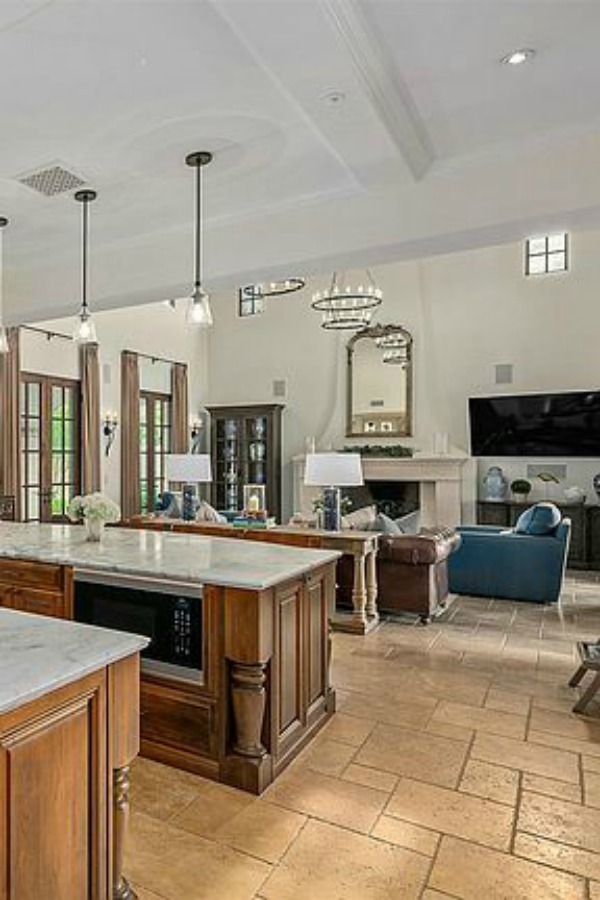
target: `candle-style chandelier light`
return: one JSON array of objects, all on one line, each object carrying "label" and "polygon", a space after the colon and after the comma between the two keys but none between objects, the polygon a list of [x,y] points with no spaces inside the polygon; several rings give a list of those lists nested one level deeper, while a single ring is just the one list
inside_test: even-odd
[{"label": "candle-style chandelier light", "polygon": [[368,326],[375,309],[382,304],[382,292],[376,285],[369,270],[366,270],[366,279],[356,287],[346,282],[344,273],[340,276],[334,271],[331,283],[328,289],[318,291],[313,294],[311,307],[322,313],[322,327],[327,330],[359,330]]}]

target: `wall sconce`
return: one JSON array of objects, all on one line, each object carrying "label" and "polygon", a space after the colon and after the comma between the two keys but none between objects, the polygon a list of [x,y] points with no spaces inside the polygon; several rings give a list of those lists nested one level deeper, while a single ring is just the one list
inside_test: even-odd
[{"label": "wall sconce", "polygon": [[201,445],[203,422],[199,417],[191,417],[189,422],[191,446],[191,453],[201,453]]},{"label": "wall sconce", "polygon": [[103,434],[105,438],[105,455],[108,457],[116,436],[116,432],[118,425],[118,415],[114,412],[105,412],[103,420]]}]

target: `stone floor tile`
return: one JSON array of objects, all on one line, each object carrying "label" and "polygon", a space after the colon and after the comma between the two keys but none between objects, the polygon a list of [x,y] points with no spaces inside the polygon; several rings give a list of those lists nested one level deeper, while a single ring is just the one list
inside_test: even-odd
[{"label": "stone floor tile", "polygon": [[340,706],[340,711],[347,715],[351,715],[355,717],[364,717],[370,720],[376,719],[378,723],[411,726],[417,728],[423,728],[429,719],[436,705],[436,700],[431,698],[425,698],[423,703],[403,702],[375,696],[353,692]]},{"label": "stone floor tile", "polygon": [[437,849],[440,838],[439,832],[432,831],[391,816],[382,815],[371,832],[372,836],[423,854],[432,857]]},{"label": "stone floor tile", "polygon": [[523,715],[528,715],[531,700],[527,695],[519,695],[497,688],[491,687],[485,701],[485,707],[495,710]]},{"label": "stone floor tile", "polygon": [[594,742],[600,744],[600,723],[574,714],[565,715],[564,713],[545,709],[534,708],[531,717],[530,726],[533,731],[542,732],[548,732],[577,740]]},{"label": "stone floor tile", "polygon": [[572,754],[579,754],[600,757],[600,743],[575,739],[547,732],[539,732],[534,730],[530,730],[527,739],[530,743],[543,746],[567,751]]},{"label": "stone floor tile", "polygon": [[600,757],[589,757],[585,755],[582,755],[582,766],[583,770],[596,773],[600,773]]},{"label": "stone floor tile", "polygon": [[578,803],[582,803],[582,792],[580,784],[574,784],[540,776],[525,772],[523,775],[522,786],[524,790],[531,791],[553,797]]},{"label": "stone floor tile", "polygon": [[431,863],[426,857],[394,845],[321,822],[310,821],[293,844],[280,865],[267,880],[260,892],[268,900],[373,900],[417,900],[421,895]]},{"label": "stone floor tile", "polygon": [[165,898],[159,895],[152,891],[147,890],[141,886],[132,884],[131,887],[135,890],[138,900],[165,900]]},{"label": "stone floor tile", "polygon": [[267,803],[259,802],[247,807],[234,818],[216,830],[214,836],[216,840],[233,848],[271,863],[279,861],[307,820],[304,815]]},{"label": "stone floor tile", "polygon": [[389,793],[396,787],[398,780],[398,776],[380,770],[351,763],[344,771],[341,777],[345,780],[381,791],[385,791]]},{"label": "stone floor tile", "polygon": [[590,881],[589,888],[590,900],[600,900],[600,882]]},{"label": "stone floor tile", "polygon": [[327,739],[332,739],[358,747],[364,742],[375,726],[376,722],[365,718],[359,718],[339,711],[330,721],[322,733]]},{"label": "stone floor tile", "polygon": [[516,802],[519,783],[519,771],[475,760],[470,760],[466,766],[459,787],[461,791],[498,802],[514,806]]},{"label": "stone floor tile", "polygon": [[579,768],[577,756],[564,750],[492,735],[477,734],[471,753],[473,758],[573,783],[579,783]]},{"label": "stone floor tile", "polygon": [[552,841],[533,835],[517,832],[514,844],[514,854],[586,878],[600,879],[600,856],[595,853]]},{"label": "stone floor tile", "polygon": [[355,762],[401,775],[417,778],[440,785],[454,787],[457,783],[469,747],[464,743],[430,734],[380,724],[373,732],[355,757]]},{"label": "stone floor tile", "polygon": [[584,770],[583,780],[584,782],[584,803],[588,806],[600,808],[600,773],[587,771]]},{"label": "stone floor tile", "polygon": [[356,748],[352,745],[325,738],[318,738],[304,750],[301,757],[297,760],[296,765],[333,776],[339,776],[349,764],[356,752]]},{"label": "stone floor tile", "polygon": [[561,843],[567,843],[595,853],[600,853],[600,810],[562,800],[528,792],[524,792],[521,799],[517,826],[519,830],[540,836]]},{"label": "stone floor tile", "polygon": [[394,816],[421,826],[478,842],[497,849],[508,850],[510,844],[514,815],[513,810],[505,805],[448,789],[403,778],[389,801],[385,811],[387,815]]},{"label": "stone floor tile", "polygon": [[296,768],[284,773],[262,796],[265,802],[272,803],[352,830],[368,833],[381,813],[388,799],[388,793],[314,772],[302,771]]},{"label": "stone floor tile", "polygon": [[524,738],[526,720],[525,716],[502,712],[484,707],[473,707],[458,703],[446,702],[441,702],[433,714],[431,721],[435,721],[508,737]]},{"label": "stone floor tile", "polygon": [[212,838],[216,830],[237,816],[243,809],[256,803],[256,798],[249,793],[219,784],[211,782],[199,797],[186,806],[184,810],[172,817],[170,821],[174,826],[201,836]]},{"label": "stone floor tile", "polygon": [[455,898],[450,897],[450,895],[434,890],[428,887],[423,893],[420,900],[455,900]]},{"label": "stone floor tile", "polygon": [[146,759],[138,758],[133,764],[131,772],[131,802],[136,811],[145,813],[159,819],[167,820],[183,810],[211,786],[212,782],[195,775]]},{"label": "stone floor tile", "polygon": [[431,719],[424,730],[429,733],[459,741],[466,743],[470,743],[474,736],[474,731],[470,729],[440,721],[435,721]]},{"label": "stone floor tile", "polygon": [[272,869],[266,863],[176,828],[166,823],[142,814],[133,814],[125,866],[126,873],[136,885],[156,893],[165,900],[215,900],[222,897],[228,900],[251,900]]},{"label": "stone floor tile", "polygon": [[443,837],[428,883],[430,887],[463,900],[550,900],[586,900],[586,882],[580,877],[556,871],[549,867],[450,837]]}]

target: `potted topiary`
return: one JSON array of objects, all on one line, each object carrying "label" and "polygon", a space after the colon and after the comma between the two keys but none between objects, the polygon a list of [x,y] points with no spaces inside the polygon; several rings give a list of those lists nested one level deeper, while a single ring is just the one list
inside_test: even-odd
[{"label": "potted topiary", "polygon": [[512,482],[510,487],[515,500],[518,502],[526,502],[528,496],[532,489],[532,485],[527,479],[521,478],[522,479],[517,479]]}]

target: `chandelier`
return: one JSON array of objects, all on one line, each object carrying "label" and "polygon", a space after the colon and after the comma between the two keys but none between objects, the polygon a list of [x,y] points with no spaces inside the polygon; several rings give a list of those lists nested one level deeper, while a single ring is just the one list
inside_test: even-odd
[{"label": "chandelier", "polygon": [[375,309],[381,305],[382,299],[382,292],[375,284],[370,272],[366,270],[367,285],[360,284],[355,288],[345,282],[344,274],[339,279],[337,273],[333,274],[331,284],[328,289],[314,293],[311,305],[313,309],[322,312],[322,328],[329,330],[359,330],[368,326]]}]

